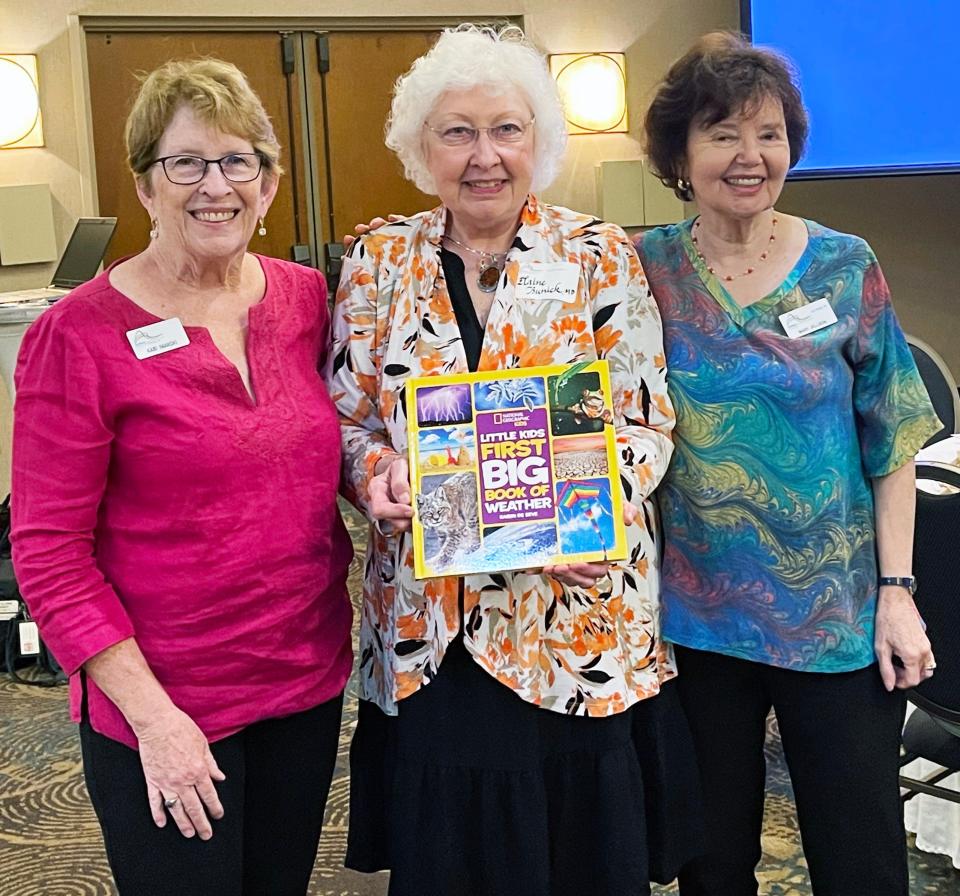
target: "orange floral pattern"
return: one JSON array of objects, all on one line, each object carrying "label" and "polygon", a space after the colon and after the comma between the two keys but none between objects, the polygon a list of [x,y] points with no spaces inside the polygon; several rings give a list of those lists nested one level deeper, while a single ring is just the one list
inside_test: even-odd
[{"label": "orange floral pattern", "polygon": [[[561,208],[543,205],[530,196],[486,325],[480,370],[506,369],[607,358],[611,372],[621,476],[625,497],[641,508],[637,523],[627,528],[630,558],[612,567],[609,583],[590,589],[568,587],[548,577],[517,571],[464,577],[462,621],[457,578],[414,580],[410,536],[387,536],[371,525],[365,575],[360,647],[361,696],[395,714],[397,701],[415,692],[436,674],[448,644],[463,627],[466,648],[481,666],[525,700],[553,711],[592,716],[612,715],[659,691],[660,683],[676,674],[671,651],[659,638],[659,576],[655,516],[649,496],[665,472],[672,450],[673,411],[667,395],[660,318],[635,251],[621,228]],[[334,315],[334,342],[325,375],[343,427],[344,492],[369,517],[367,486],[377,459],[407,450],[403,390],[407,377],[468,371],[467,361],[440,264],[440,243],[447,217],[443,207],[383,227],[357,241],[343,266]],[[514,289],[523,264],[573,262],[582,270],[575,302],[521,301]]]}]

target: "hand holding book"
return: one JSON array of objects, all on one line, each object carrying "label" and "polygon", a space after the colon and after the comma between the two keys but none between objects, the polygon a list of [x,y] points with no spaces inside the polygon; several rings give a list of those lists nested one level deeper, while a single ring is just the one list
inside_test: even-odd
[{"label": "hand holding book", "polygon": [[[587,563],[567,564],[547,566],[542,569],[542,573],[550,576],[569,586],[589,588],[593,587],[608,576],[611,564],[607,561],[597,563]],[[623,517],[625,525],[629,526],[633,523],[639,512],[636,506],[629,502],[625,501],[623,507]],[[530,570],[527,572],[535,572],[541,570]]]},{"label": "hand holding book", "polygon": [[410,529],[413,515],[412,498],[409,480],[409,469],[406,457],[399,455],[382,459],[378,461],[368,487],[370,502],[370,512],[382,534],[389,536]]}]

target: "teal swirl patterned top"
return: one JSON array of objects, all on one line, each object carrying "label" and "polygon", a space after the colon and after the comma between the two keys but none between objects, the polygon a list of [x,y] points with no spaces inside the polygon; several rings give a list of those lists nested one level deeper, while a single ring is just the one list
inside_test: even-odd
[{"label": "teal swirl patterned top", "polygon": [[[861,239],[806,222],[810,239],[804,253],[779,289],[749,307],[740,308],[698,257],[690,237],[692,220],[640,234],[637,248],[663,318],[669,393],[677,414],[673,463],[658,490],[665,540],[662,591],[662,635],[674,643],[794,670],[842,673],[872,664],[877,570],[871,479],[897,470],[940,427],[894,313],[885,281],[872,249]],[[838,322],[801,338],[787,338],[778,315],[822,298],[829,300]]]}]

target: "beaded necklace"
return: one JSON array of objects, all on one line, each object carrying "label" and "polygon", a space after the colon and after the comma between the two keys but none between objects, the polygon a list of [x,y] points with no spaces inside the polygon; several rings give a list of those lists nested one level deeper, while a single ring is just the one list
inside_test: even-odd
[{"label": "beaded necklace", "polygon": [[701,224],[701,219],[698,217],[691,230],[691,238],[698,257],[710,273],[726,282],[730,282],[753,273],[759,265],[766,260],[776,239],[776,227],[778,223],[778,219],[775,214],[772,219],[772,229],[765,248],[753,266],[749,266],[739,274],[720,275],[715,268],[708,262],[701,249],[698,239],[697,232]]}]

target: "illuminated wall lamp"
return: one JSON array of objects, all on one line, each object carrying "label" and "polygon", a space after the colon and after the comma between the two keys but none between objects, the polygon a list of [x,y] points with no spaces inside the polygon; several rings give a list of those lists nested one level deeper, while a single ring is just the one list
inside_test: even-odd
[{"label": "illuminated wall lamp", "polygon": [[0,106],[0,149],[44,146],[40,107],[36,55],[22,55],[0,54],[0,97],[4,98]]},{"label": "illuminated wall lamp", "polygon": [[569,135],[628,132],[626,101],[625,57],[623,53],[576,53],[551,55],[549,59],[551,73],[556,80],[564,105]]}]

